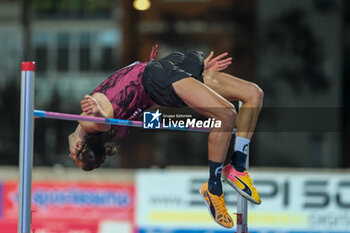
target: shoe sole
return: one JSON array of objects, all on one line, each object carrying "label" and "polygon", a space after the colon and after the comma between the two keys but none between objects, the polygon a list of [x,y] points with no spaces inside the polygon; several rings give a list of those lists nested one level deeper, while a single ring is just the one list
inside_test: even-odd
[{"label": "shoe sole", "polygon": [[230,228],[229,229],[233,227],[234,226],[230,227],[224,226],[219,223],[212,214],[210,208],[210,207],[205,198],[201,192],[201,188],[199,191],[201,197],[205,203],[207,207],[210,214],[210,215],[215,222],[221,226],[226,228]]},{"label": "shoe sole", "polygon": [[226,182],[232,187],[236,190],[235,191],[249,201],[257,205],[259,205],[262,203],[259,203],[254,199],[246,193],[244,192],[230,180],[227,176],[223,174],[222,177],[224,180]]}]

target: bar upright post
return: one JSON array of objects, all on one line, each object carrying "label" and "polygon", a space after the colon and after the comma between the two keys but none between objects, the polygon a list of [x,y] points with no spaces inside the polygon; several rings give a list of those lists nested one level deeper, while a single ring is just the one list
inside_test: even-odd
[{"label": "bar upright post", "polygon": [[35,62],[22,62],[21,67],[21,102],[20,125],[20,155],[19,164],[20,168],[19,181],[19,194],[18,199],[19,203],[18,218],[18,233],[30,233],[31,225],[31,202],[32,180],[33,149],[33,123],[34,117],[33,113],[34,109],[34,96]]},{"label": "bar upright post", "polygon": [[[247,220],[248,212],[248,204],[246,199],[241,195],[237,193],[237,217],[236,221],[237,227],[237,233],[248,233],[248,224]],[[246,168],[248,169],[249,159],[249,149],[248,147],[248,152],[246,164]],[[243,103],[239,101],[239,109],[241,108],[242,104]]]}]

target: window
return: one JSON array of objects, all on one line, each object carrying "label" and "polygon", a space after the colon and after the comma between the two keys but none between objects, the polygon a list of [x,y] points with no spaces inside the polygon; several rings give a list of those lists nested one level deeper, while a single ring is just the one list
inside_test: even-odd
[{"label": "window", "polygon": [[113,29],[108,29],[110,30],[105,30],[100,32],[98,36],[98,42],[99,46],[101,49],[101,63],[100,69],[104,71],[111,71],[115,69],[116,65],[116,45],[120,43],[120,36],[119,32]]},{"label": "window", "polygon": [[34,41],[34,49],[36,65],[36,71],[39,72],[45,73],[47,72],[48,64],[48,49],[49,35],[46,33],[35,33],[33,43]]},{"label": "window", "polygon": [[73,19],[108,19],[112,17],[113,10],[114,10],[117,3],[113,0],[51,0],[33,0],[32,4],[34,8],[35,16],[36,18],[47,19],[45,18],[56,19],[66,18]]},{"label": "window", "polygon": [[57,61],[57,70],[60,71],[68,71],[69,65],[69,49],[70,35],[67,33],[59,33],[58,36],[58,42]]},{"label": "window", "polygon": [[91,70],[91,64],[90,66],[91,57],[90,59],[91,53],[91,34],[89,33],[81,33],[79,36],[79,70],[82,71],[87,71]]},{"label": "window", "polygon": [[61,72],[78,74],[76,73],[103,72],[110,72],[116,69],[121,52],[116,48],[120,48],[121,39],[120,32],[112,28],[108,29],[100,30],[61,31],[49,30],[42,30],[34,32],[33,37],[33,46],[35,53],[35,59],[37,62],[37,71],[39,72],[46,73],[50,71],[52,73]]}]

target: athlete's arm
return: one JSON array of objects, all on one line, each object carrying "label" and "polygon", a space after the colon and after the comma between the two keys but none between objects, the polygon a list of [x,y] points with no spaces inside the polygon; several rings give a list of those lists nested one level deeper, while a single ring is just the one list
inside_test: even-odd
[{"label": "athlete's arm", "polygon": [[[81,115],[86,116],[90,116],[108,118],[113,118],[114,113],[113,112],[113,108],[111,104],[106,96],[100,93],[96,93],[91,96],[87,95],[85,95],[83,100],[80,101],[82,111]],[[90,133],[106,132],[110,130],[111,125],[84,121],[79,121],[79,123],[81,127],[85,132]]]},{"label": "athlete's arm", "polygon": [[230,57],[226,58],[225,57],[229,54],[226,52],[221,54],[214,58],[214,53],[215,52],[211,51],[207,58],[204,61],[204,69],[206,70],[221,71],[227,68],[232,62],[232,57]]}]

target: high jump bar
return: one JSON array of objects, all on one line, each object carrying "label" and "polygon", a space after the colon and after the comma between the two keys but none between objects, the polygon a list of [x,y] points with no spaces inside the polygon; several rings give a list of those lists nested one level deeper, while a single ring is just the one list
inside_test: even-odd
[{"label": "high jump bar", "polygon": [[[85,116],[74,114],[62,113],[45,111],[41,110],[34,110],[34,115],[35,117],[44,118],[64,120],[73,121],[86,121],[105,124],[124,126],[139,127],[143,127],[143,122],[141,121],[129,120],[122,119],[106,118],[99,117]],[[166,127],[162,124],[161,123],[160,128],[155,128],[157,129],[176,130],[182,131],[203,132],[207,133],[210,132],[211,128],[201,127],[203,128],[195,127]],[[234,129],[233,133],[234,135],[235,131]]]}]

